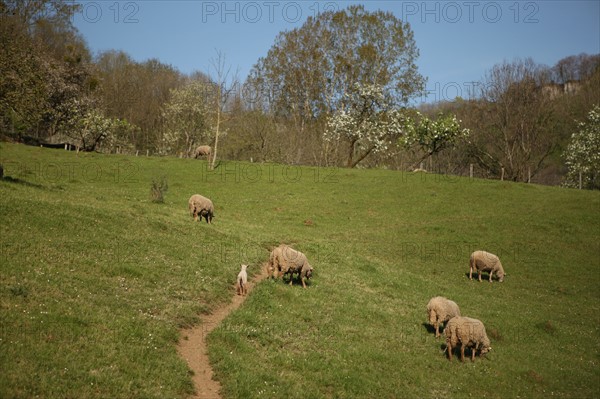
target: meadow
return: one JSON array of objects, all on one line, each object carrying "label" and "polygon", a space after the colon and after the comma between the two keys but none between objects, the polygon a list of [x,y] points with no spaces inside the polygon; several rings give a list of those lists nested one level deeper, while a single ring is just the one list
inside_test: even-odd
[{"label": "meadow", "polygon": [[[80,153],[0,143],[0,158],[5,174],[0,185],[0,398],[184,398],[194,393],[189,370],[176,351],[180,328],[199,323],[199,316],[231,300],[240,263],[250,264],[249,274],[256,275],[268,258],[269,250],[284,241],[307,255],[315,271],[307,289],[265,279],[252,291],[247,300],[208,336],[210,358],[226,398],[507,398],[592,398],[600,396],[600,193],[553,187],[399,171],[322,168],[222,161],[212,172],[202,160]],[[437,294],[456,300],[463,314],[484,321],[493,349],[487,356],[462,363],[445,359],[443,339],[436,339],[426,323],[426,303]],[[477,248],[499,254],[507,274],[504,283],[468,281],[468,255]],[[187,199],[196,192],[212,198],[216,209],[213,224],[194,223],[187,210]],[[150,199],[151,182],[164,178],[169,183],[163,204]]]}]

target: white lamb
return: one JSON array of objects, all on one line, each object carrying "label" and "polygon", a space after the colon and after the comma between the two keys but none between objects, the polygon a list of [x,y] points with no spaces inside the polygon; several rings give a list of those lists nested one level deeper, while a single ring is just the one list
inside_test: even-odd
[{"label": "white lamb", "polygon": [[244,264],[241,265],[241,270],[238,275],[237,278],[236,291],[238,295],[246,295],[247,293],[247,278],[248,280],[247,273],[247,268],[248,266]]}]

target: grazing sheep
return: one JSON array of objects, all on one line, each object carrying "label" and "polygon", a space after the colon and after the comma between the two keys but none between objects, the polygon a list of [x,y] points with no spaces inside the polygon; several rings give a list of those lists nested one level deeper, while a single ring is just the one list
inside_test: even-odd
[{"label": "grazing sheep", "polygon": [[449,361],[452,359],[452,351],[460,342],[461,346],[461,361],[464,361],[464,353],[465,347],[471,347],[471,360],[474,362],[475,352],[480,349],[480,355],[483,355],[492,349],[490,345],[490,341],[487,336],[485,328],[482,322],[476,319],[466,317],[456,316],[448,321],[445,330],[447,349]]},{"label": "grazing sheep", "polygon": [[437,339],[440,335],[439,330],[439,325],[448,321],[455,316],[461,316],[461,314],[458,306],[455,302],[443,297],[440,296],[431,298],[427,305],[427,311],[429,323],[435,327],[435,336]]},{"label": "grazing sheep", "polygon": [[305,280],[311,278],[313,270],[304,254],[291,248],[285,244],[281,244],[271,252],[268,265],[267,267],[269,275],[277,278],[280,273],[283,277],[286,273],[290,275],[290,285],[292,285],[293,273],[298,273],[304,288],[306,288]]},{"label": "grazing sheep", "polygon": [[492,277],[495,272],[500,283],[504,280],[505,272],[499,259],[496,255],[480,250],[472,253],[470,257],[470,268],[469,277],[472,281],[472,274],[474,270],[477,270],[479,280],[481,283],[481,273],[485,271],[489,273],[489,282],[492,282]]},{"label": "grazing sheep", "polygon": [[198,221],[198,217],[202,218],[203,217],[205,218],[207,223],[211,223],[212,219],[214,216],[214,208],[213,204],[211,200],[199,194],[196,194],[191,196],[188,202],[189,210],[195,221]]},{"label": "grazing sheep", "polygon": [[194,158],[196,159],[202,156],[207,156],[207,158],[209,158],[211,153],[211,147],[207,145],[204,145],[197,147],[194,153]]},{"label": "grazing sheep", "polygon": [[269,261],[267,267],[268,277],[277,279],[279,275],[280,268],[279,267],[279,259],[283,259],[283,253],[288,246],[284,244],[280,244],[280,245],[272,250],[269,256]]},{"label": "grazing sheep", "polygon": [[241,270],[237,276],[237,280],[236,291],[238,295],[246,295],[247,293],[247,271],[246,271],[248,266],[244,264],[241,265]]}]

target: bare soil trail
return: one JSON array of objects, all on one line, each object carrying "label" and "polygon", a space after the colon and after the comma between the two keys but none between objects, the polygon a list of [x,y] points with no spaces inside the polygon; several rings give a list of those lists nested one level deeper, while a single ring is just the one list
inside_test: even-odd
[{"label": "bare soil trail", "polygon": [[220,324],[231,312],[240,307],[247,297],[258,283],[267,277],[266,267],[262,267],[260,273],[252,278],[248,285],[248,294],[245,296],[235,294],[230,303],[217,308],[210,315],[202,315],[200,324],[194,327],[180,331],[180,339],[177,348],[179,355],[186,360],[190,369],[194,372],[193,379],[196,390],[196,395],[191,398],[208,399],[221,399],[220,392],[221,386],[219,382],[213,379],[213,372],[209,360],[207,350],[206,338],[210,332]]}]

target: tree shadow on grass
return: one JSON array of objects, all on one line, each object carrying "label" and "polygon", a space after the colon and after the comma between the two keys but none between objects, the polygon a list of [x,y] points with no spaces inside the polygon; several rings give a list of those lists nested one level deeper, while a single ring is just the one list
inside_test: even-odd
[{"label": "tree shadow on grass", "polygon": [[23,185],[23,186],[46,190],[49,189],[45,186],[37,183],[32,183],[18,178],[14,178],[9,176],[3,176],[0,180],[6,182]]}]

